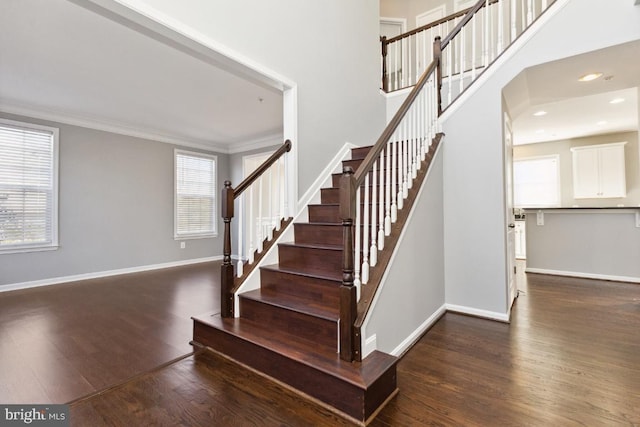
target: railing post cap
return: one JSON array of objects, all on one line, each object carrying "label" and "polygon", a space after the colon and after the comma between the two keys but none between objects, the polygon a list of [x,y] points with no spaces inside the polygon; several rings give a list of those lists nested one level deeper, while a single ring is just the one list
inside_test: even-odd
[{"label": "railing post cap", "polygon": [[225,180],[224,183],[225,188],[230,188],[231,186],[231,181],[229,180]]},{"label": "railing post cap", "polygon": [[354,171],[352,167],[350,166],[343,166],[343,174],[354,174]]}]

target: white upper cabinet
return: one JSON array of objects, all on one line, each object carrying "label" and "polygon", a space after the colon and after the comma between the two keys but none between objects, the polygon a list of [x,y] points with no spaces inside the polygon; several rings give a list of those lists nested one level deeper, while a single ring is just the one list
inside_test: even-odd
[{"label": "white upper cabinet", "polygon": [[625,142],[613,143],[571,148],[573,155],[573,180],[574,198],[615,198],[626,197],[625,163],[624,148]]}]

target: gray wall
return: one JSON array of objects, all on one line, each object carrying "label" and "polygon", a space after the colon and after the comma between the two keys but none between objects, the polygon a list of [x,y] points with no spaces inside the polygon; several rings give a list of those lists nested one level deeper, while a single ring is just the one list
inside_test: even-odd
[{"label": "gray wall", "polygon": [[[0,286],[16,283],[186,260],[222,255],[222,237],[186,240],[186,249],[180,249],[180,241],[174,240],[174,145],[84,128],[0,113],[2,118],[42,124],[59,128],[59,249],[54,251],[8,254],[0,255]],[[218,187],[228,175],[228,158],[227,154],[209,153],[218,155]],[[222,224],[220,220],[217,231],[221,237]]]},{"label": "gray wall", "polygon": [[443,130],[446,135],[444,146],[445,271],[447,303],[507,314],[506,253],[505,237],[506,229],[504,198],[505,190],[501,95],[503,88],[526,67],[626,42],[640,38],[640,9],[627,1],[615,2],[600,0],[570,0],[554,13],[550,11],[545,25],[529,39],[521,37],[519,51],[502,54],[500,67],[491,69],[480,77],[461,99],[442,115]]},{"label": "gray wall", "polygon": [[[638,132],[626,132],[604,135],[598,135],[594,136],[534,144],[527,144],[514,147],[514,159],[547,155],[558,154],[560,159],[561,207],[570,207],[577,205],[583,207],[595,207],[616,206],[620,204],[627,206],[640,206],[640,156],[638,148]],[[623,198],[591,199],[573,199],[573,172],[571,147],[575,147],[609,143],[627,141],[624,147],[625,153],[625,168],[627,192],[627,197]]]},{"label": "gray wall", "polygon": [[245,57],[284,76],[297,84],[298,141],[293,141],[298,147],[298,197],[304,194],[328,163],[346,142],[358,145],[371,145],[378,138],[385,124],[385,105],[380,95],[379,6],[378,1],[364,0],[333,0],[311,1],[289,0],[266,1],[262,0],[192,0],[185,2],[170,0],[121,0],[123,4],[136,9],[145,4],[156,11],[149,10],[150,17],[161,20],[165,16]]},{"label": "gray wall", "polygon": [[384,17],[403,18],[407,20],[407,31],[416,28],[416,16],[420,15],[425,12],[429,11],[444,4],[446,7],[445,16],[449,15],[457,11],[455,0],[380,0],[380,16]]},{"label": "gray wall", "polygon": [[419,338],[419,328],[435,313],[442,308],[445,302],[444,275],[444,258],[443,213],[441,208],[443,200],[443,168],[442,149],[440,149],[433,161],[428,175],[421,190],[421,196],[416,201],[412,215],[407,222],[393,258],[377,296],[377,300],[366,319],[364,340],[376,334],[377,349],[389,353],[400,346],[407,337]]},{"label": "gray wall", "polygon": [[527,211],[526,222],[527,250],[527,271],[602,276],[624,280],[640,281],[640,230],[635,223],[635,211],[623,209],[606,210],[558,210],[560,211],[544,210],[544,225],[537,225],[536,210]]}]

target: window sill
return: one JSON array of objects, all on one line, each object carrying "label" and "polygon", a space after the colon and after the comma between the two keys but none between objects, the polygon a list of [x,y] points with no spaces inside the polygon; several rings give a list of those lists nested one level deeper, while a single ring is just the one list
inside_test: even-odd
[{"label": "window sill", "polygon": [[213,234],[201,235],[174,235],[174,240],[178,241],[181,240],[191,240],[200,239],[215,238],[219,237],[217,233]]},{"label": "window sill", "polygon": [[0,255],[8,254],[27,253],[35,252],[54,251],[59,249],[60,245],[53,245],[55,246],[37,247],[19,247],[0,249]]}]

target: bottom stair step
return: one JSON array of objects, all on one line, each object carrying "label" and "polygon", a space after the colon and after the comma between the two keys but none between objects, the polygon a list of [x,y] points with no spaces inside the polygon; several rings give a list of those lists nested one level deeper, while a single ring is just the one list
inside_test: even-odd
[{"label": "bottom stair step", "polygon": [[361,422],[367,421],[396,391],[396,368],[397,358],[381,352],[375,351],[361,362],[350,363],[341,360],[338,353],[320,348],[302,340],[297,341],[290,336],[271,329],[266,325],[258,324],[242,318],[222,318],[217,314],[208,314],[192,318],[194,322],[194,342],[211,348],[239,362],[249,366],[335,408],[341,412]]}]

